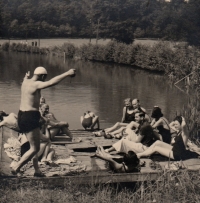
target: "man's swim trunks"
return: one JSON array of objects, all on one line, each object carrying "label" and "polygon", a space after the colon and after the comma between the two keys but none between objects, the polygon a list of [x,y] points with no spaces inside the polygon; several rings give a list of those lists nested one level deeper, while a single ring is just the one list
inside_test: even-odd
[{"label": "man's swim trunks", "polygon": [[20,130],[22,133],[26,133],[32,131],[32,130],[40,127],[40,122],[39,124],[40,118],[41,116],[39,111],[23,111],[19,110],[18,115],[18,125],[20,129]]}]

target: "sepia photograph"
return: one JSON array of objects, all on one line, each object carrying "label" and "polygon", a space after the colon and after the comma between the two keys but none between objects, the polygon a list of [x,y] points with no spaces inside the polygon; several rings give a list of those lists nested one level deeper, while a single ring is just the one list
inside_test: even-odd
[{"label": "sepia photograph", "polygon": [[200,10],[200,0],[0,0],[0,203],[7,203],[89,203],[200,203]]}]

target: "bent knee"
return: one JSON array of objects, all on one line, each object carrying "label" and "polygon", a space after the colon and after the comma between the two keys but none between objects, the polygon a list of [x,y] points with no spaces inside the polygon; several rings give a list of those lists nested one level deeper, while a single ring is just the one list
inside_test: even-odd
[{"label": "bent knee", "polygon": [[156,146],[158,146],[163,143],[162,141],[158,140],[153,144]]},{"label": "bent knee", "polygon": [[40,145],[36,145],[38,146],[34,146],[30,147],[30,151],[33,153],[37,154],[38,153],[40,149]]}]

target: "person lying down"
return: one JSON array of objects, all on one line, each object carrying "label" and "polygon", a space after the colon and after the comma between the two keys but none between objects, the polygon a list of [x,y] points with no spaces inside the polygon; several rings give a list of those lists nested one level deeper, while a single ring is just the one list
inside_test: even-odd
[{"label": "person lying down", "polygon": [[108,161],[110,168],[111,169],[115,172],[120,173],[127,173],[136,172],[140,172],[140,168],[141,166],[140,161],[137,157],[135,153],[133,151],[129,151],[128,153],[123,155],[123,157],[117,157],[106,152],[105,151],[102,146],[98,146],[96,152],[94,156],[98,157],[106,161]]}]

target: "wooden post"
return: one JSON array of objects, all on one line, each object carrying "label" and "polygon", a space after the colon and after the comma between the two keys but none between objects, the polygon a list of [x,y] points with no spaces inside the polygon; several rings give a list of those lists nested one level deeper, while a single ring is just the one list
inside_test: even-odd
[{"label": "wooden post", "polygon": [[142,181],[141,186],[141,201],[143,201],[144,197],[144,181]]},{"label": "wooden post", "polygon": [[99,27],[100,19],[98,19],[97,31],[96,38],[96,45],[98,43],[99,31]]},{"label": "wooden post", "polygon": [[65,59],[66,57],[65,50],[63,54],[64,58],[64,65],[65,63]]}]

